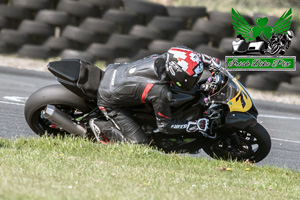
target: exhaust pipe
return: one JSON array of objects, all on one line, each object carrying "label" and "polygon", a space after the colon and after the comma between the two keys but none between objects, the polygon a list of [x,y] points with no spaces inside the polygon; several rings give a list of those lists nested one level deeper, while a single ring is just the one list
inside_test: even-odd
[{"label": "exhaust pipe", "polygon": [[87,130],[83,127],[75,123],[70,116],[55,107],[56,106],[51,105],[47,105],[43,112],[44,117],[51,122],[51,123],[56,125],[66,131],[72,134],[74,134],[80,136],[86,136]]}]

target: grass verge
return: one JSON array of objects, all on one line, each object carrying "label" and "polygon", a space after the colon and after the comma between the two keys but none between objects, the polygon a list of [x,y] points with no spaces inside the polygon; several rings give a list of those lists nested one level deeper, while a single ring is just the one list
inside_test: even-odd
[{"label": "grass verge", "polygon": [[251,164],[234,162],[229,162],[195,158],[177,155],[165,155],[154,151],[150,148],[144,146],[123,144],[107,145],[98,145],[82,139],[67,138],[63,139],[43,138],[9,140],[0,139],[0,176],[0,199],[131,199],[242,199],[300,199],[300,172],[270,167],[257,167]]}]

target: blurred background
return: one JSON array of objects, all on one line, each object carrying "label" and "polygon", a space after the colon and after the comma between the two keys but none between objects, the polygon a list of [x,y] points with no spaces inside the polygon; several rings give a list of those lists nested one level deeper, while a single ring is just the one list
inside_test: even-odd
[{"label": "blurred background", "polygon": [[[160,54],[166,52],[171,46],[185,45],[198,51],[224,60],[226,55],[232,55],[232,42],[235,38],[231,17],[231,8],[234,8],[240,12],[250,25],[254,25],[256,17],[269,17],[268,25],[272,26],[287,9],[292,8],[293,20],[291,27],[295,34],[290,49],[286,52],[285,56],[300,56],[300,31],[298,31],[300,24],[300,0],[229,0],[225,1],[217,0],[204,1],[200,0],[80,0],[0,0],[0,54],[34,59],[55,60],[62,58],[79,58],[104,66],[112,62],[128,62],[139,59],[152,54]],[[289,93],[300,94],[300,70],[295,71],[277,72],[233,72],[246,87],[262,90],[276,91],[282,93]]]}]

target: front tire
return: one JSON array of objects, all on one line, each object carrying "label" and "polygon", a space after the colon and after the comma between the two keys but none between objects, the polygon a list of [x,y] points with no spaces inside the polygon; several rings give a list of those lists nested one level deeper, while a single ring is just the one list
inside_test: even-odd
[{"label": "front tire", "polygon": [[[214,158],[228,160],[235,159],[239,161],[244,161],[248,160],[252,162],[258,162],[262,160],[269,154],[271,147],[271,139],[269,134],[265,128],[258,123],[253,127],[251,127],[245,130],[241,130],[233,131],[233,133],[225,136],[222,136],[215,140],[210,147],[202,149],[210,156]],[[232,136],[234,135],[238,137],[239,144],[236,143],[237,140]]]},{"label": "front tire", "polygon": [[64,133],[64,131],[58,129],[51,125],[51,124],[48,120],[44,118],[42,112],[45,107],[49,104],[56,106],[59,109],[65,112],[71,116],[74,117],[79,114],[87,113],[91,110],[86,104],[84,100],[75,94],[71,92],[61,85],[51,85],[40,89],[33,93],[28,99],[25,105],[24,113],[26,121],[29,126],[37,135],[42,136],[46,134],[49,135],[55,135]]},{"label": "front tire", "polygon": [[279,53],[281,47],[279,47],[281,46],[276,44],[272,46],[271,49],[270,53],[271,55],[275,55],[275,54]]}]

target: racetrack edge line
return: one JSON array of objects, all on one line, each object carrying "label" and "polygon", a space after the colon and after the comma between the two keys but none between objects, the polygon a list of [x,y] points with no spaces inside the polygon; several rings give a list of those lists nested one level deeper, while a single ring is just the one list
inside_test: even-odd
[{"label": "racetrack edge line", "polygon": [[4,101],[0,101],[0,103],[4,104],[17,105],[21,106],[25,106],[25,104],[19,103],[10,102]]}]

